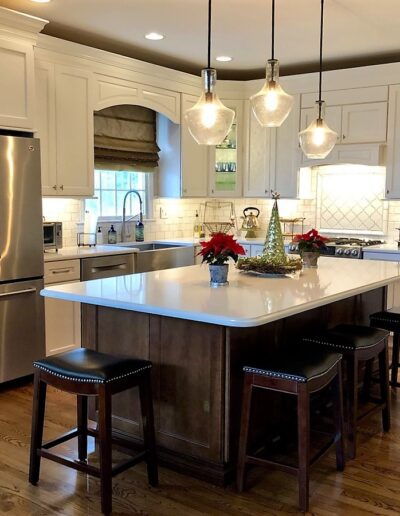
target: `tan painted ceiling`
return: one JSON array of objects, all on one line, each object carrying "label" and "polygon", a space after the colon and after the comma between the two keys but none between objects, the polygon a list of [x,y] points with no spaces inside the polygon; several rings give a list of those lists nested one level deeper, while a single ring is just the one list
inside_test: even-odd
[{"label": "tan painted ceiling", "polygon": [[[43,33],[196,74],[206,63],[207,15],[207,0],[54,0],[45,4],[35,3],[30,0],[0,0],[0,5],[50,20]],[[324,53],[327,68],[334,68],[396,61],[400,60],[400,0],[326,0],[325,37]],[[223,54],[233,56],[233,61],[229,63],[213,63],[218,70],[219,77],[237,79],[262,77],[264,73],[264,64],[270,53],[270,10],[271,0],[213,0],[213,57]],[[285,73],[305,72],[315,70],[318,60],[319,14],[320,0],[277,0],[276,54]],[[143,34],[151,31],[156,31],[166,35],[164,41],[146,41]]]}]

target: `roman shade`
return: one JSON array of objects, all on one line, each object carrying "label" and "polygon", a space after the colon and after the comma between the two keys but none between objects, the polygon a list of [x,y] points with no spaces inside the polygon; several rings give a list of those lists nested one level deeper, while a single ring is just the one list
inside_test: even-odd
[{"label": "roman shade", "polygon": [[159,150],[156,139],[156,113],[152,110],[141,106],[131,105],[118,105],[94,112],[94,141],[95,169],[108,170],[155,171],[159,158],[158,154]]}]

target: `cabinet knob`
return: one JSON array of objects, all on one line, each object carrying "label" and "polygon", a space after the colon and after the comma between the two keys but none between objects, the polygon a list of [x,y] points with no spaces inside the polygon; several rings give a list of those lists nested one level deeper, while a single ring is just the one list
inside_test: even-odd
[{"label": "cabinet knob", "polygon": [[346,139],[346,135],[343,134],[342,137],[343,140]]},{"label": "cabinet knob", "polygon": [[388,188],[386,191],[386,194],[389,194],[390,192],[390,191]]},{"label": "cabinet knob", "polygon": [[51,187],[55,190],[57,190],[57,185],[53,185],[55,186]]},{"label": "cabinet knob", "polygon": [[63,190],[64,190],[64,185],[60,185],[60,189]]},{"label": "cabinet knob", "polygon": [[187,189],[183,189],[183,192],[186,193],[187,193]]},{"label": "cabinet knob", "polygon": [[214,189],[211,190],[212,194],[214,194]]}]

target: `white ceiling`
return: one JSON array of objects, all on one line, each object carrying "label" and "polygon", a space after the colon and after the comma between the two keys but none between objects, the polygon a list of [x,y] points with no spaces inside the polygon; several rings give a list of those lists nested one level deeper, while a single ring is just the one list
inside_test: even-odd
[{"label": "white ceiling", "polygon": [[[53,0],[47,4],[35,3],[30,0],[0,0],[0,5],[51,20],[44,33],[148,61],[197,74],[206,63],[207,25],[207,0]],[[324,57],[328,68],[387,62],[400,60],[400,0],[326,0]],[[265,60],[269,57],[270,45],[270,10],[271,0],[213,0],[213,57],[223,54],[233,56],[233,61],[229,63],[215,63],[220,78],[248,78],[263,77]],[[277,0],[276,55],[286,73],[304,72],[315,70],[318,59],[319,17],[320,0]],[[143,34],[151,31],[161,32],[167,37],[161,41],[146,41]]]}]

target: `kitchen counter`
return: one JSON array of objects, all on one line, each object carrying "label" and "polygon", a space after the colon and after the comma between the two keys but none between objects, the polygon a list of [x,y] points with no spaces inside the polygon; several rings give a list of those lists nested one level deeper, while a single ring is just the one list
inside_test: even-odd
[{"label": "kitchen counter", "polygon": [[51,250],[44,253],[44,262],[50,262],[60,260],[78,259],[98,256],[102,256],[124,254],[128,254],[136,252],[134,248],[130,248],[113,245],[98,245],[94,247],[68,247],[62,248],[57,252]]},{"label": "kitchen counter", "polygon": [[[157,239],[151,240],[148,242],[171,244],[186,245],[195,246],[200,245],[200,239],[195,239],[191,237],[173,237],[175,238],[163,239]],[[265,237],[259,238],[246,239],[246,238],[237,237],[237,242],[243,245],[263,245],[265,241]],[[127,246],[135,244],[135,242],[119,242],[117,246]],[[208,238],[204,240],[208,240]]]},{"label": "kitchen counter", "polygon": [[[229,484],[234,477],[238,443],[243,375],[243,366],[258,360],[263,362],[280,350],[290,353],[286,346],[297,346],[302,335],[343,323],[369,324],[369,314],[386,307],[386,286],[400,279],[400,263],[320,257],[320,268],[306,270],[296,278],[262,278],[245,275],[231,267],[228,287],[210,288],[207,266],[193,266],[46,288],[42,291],[43,296],[82,302],[82,346],[107,353],[119,353],[136,358],[149,359],[153,364],[153,376],[156,437],[160,461],[179,471],[219,485]],[[136,390],[113,400],[113,428],[133,439],[141,439],[140,412]],[[268,418],[273,421],[280,413],[280,405],[268,404]],[[259,408],[265,414],[265,404]],[[255,413],[256,421],[261,414]]]},{"label": "kitchen counter", "polygon": [[399,280],[400,265],[396,263],[356,260],[348,260],[321,257],[319,261],[319,269],[307,269],[294,278],[260,278],[238,272],[232,265],[229,275],[230,286],[223,288],[214,289],[209,286],[209,272],[206,266],[194,266],[112,278],[62,286],[45,288],[42,292],[44,296],[108,307],[160,315],[233,327],[251,327],[261,325],[380,287]]},{"label": "kitchen counter", "polygon": [[383,244],[374,246],[369,246],[363,247],[363,252],[380,253],[399,253],[400,255],[400,249],[397,244],[398,243],[385,243],[387,244]]}]

